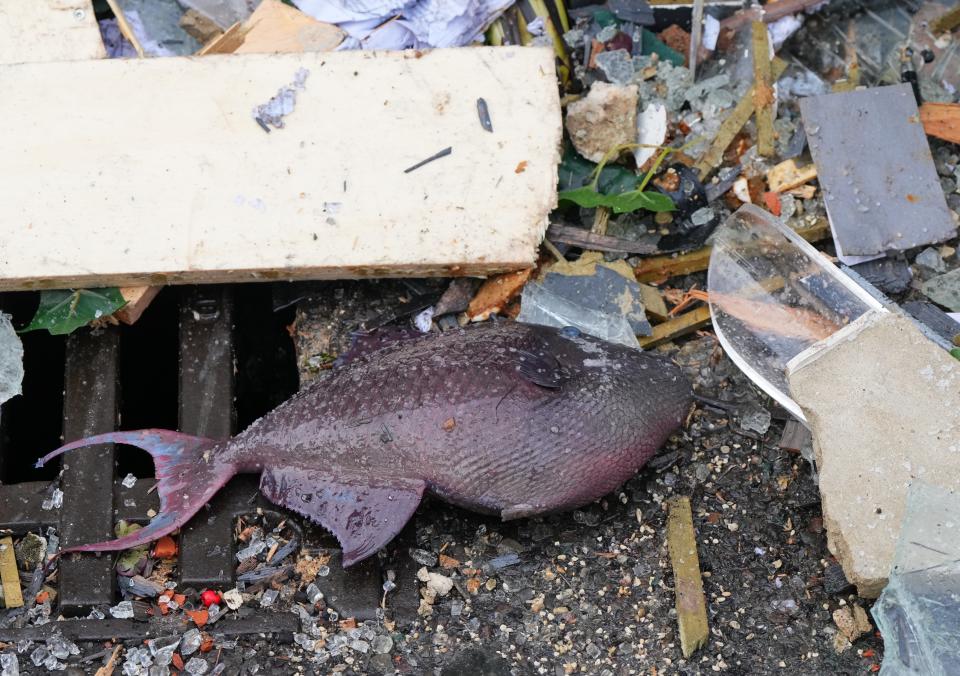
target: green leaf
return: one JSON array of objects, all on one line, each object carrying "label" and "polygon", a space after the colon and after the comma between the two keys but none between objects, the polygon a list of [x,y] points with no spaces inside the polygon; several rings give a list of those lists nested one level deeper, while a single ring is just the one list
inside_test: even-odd
[{"label": "green leaf", "polygon": [[953,348],[950,350],[950,354],[955,358],[959,360],[960,360],[960,348]]},{"label": "green leaf", "polygon": [[607,196],[597,192],[589,186],[585,186],[577,189],[561,191],[558,195],[559,199],[573,202],[583,207],[590,208],[601,206],[607,206]]},{"label": "green leaf", "polygon": [[670,197],[655,191],[646,191],[634,190],[617,195],[608,196],[608,205],[616,214],[625,213],[643,209],[655,212],[671,211],[675,209],[675,205]]},{"label": "green leaf", "polygon": [[[598,165],[585,159],[572,148],[568,148],[563,155],[558,172],[558,187],[560,191],[572,190],[590,184]],[[618,194],[636,188],[638,178],[635,173],[622,166],[607,164],[601,171],[597,181],[598,190],[605,194]]]},{"label": "green leaf", "polygon": [[42,291],[38,310],[28,326],[21,330],[21,333],[41,329],[45,329],[54,335],[68,334],[96,319],[110,315],[127,304],[117,288],[103,288],[99,289],[56,290]]}]

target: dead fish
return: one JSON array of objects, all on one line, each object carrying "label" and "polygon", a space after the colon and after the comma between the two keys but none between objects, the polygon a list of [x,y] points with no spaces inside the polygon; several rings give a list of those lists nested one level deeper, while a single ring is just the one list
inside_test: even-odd
[{"label": "dead fish", "polygon": [[230,440],[217,440],[157,429],[106,433],[69,443],[41,458],[39,466],[72,449],[103,443],[129,444],[150,452],[155,463],[160,512],[145,528],[117,539],[76,546],[60,552],[121,550],[150,542],[184,525],[236,473],[260,473],[262,495],[330,529],[342,545],[345,567],[369,557],[393,539],[413,514],[425,493],[474,511],[499,515],[505,520],[566,510],[585,505],[616,489],[646,463],[686,417],[692,400],[691,387],[677,367],[663,358],[580,334],[577,330],[501,322],[392,342],[335,368]]}]

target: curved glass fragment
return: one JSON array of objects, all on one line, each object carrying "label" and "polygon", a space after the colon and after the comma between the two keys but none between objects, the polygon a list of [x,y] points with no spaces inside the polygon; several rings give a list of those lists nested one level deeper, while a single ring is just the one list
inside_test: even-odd
[{"label": "curved glass fragment", "polygon": [[789,227],[768,213],[752,205],[744,205],[716,231],[708,272],[709,303],[715,331],[727,354],[750,379],[800,420],[805,420],[800,408],[789,395],[785,368],[791,359],[880,304]]}]

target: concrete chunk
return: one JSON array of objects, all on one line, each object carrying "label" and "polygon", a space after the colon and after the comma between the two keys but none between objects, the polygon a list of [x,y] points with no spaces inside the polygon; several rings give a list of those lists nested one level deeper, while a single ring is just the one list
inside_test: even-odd
[{"label": "concrete chunk", "polygon": [[901,528],[907,492],[913,482],[920,480],[954,491],[960,487],[960,361],[927,339],[908,318],[874,309],[794,359],[789,366],[789,386],[812,428],[829,548],[841,562],[846,575],[864,597],[876,597],[886,584]]},{"label": "concrete chunk", "polygon": [[619,86],[598,82],[593,85],[585,98],[570,104],[567,109],[566,125],[572,142],[577,151],[586,158],[594,162],[599,162],[607,152],[616,146],[635,142],[637,133],[637,119],[638,89],[637,85]]}]

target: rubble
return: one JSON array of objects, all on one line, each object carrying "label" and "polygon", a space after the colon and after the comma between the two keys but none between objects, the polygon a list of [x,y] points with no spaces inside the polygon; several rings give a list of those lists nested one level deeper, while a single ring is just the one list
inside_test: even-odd
[{"label": "rubble", "polygon": [[597,81],[584,99],[571,103],[567,108],[565,124],[573,145],[581,155],[594,162],[600,162],[607,152],[622,145],[632,143],[636,138],[638,94],[637,85],[621,86]]}]

